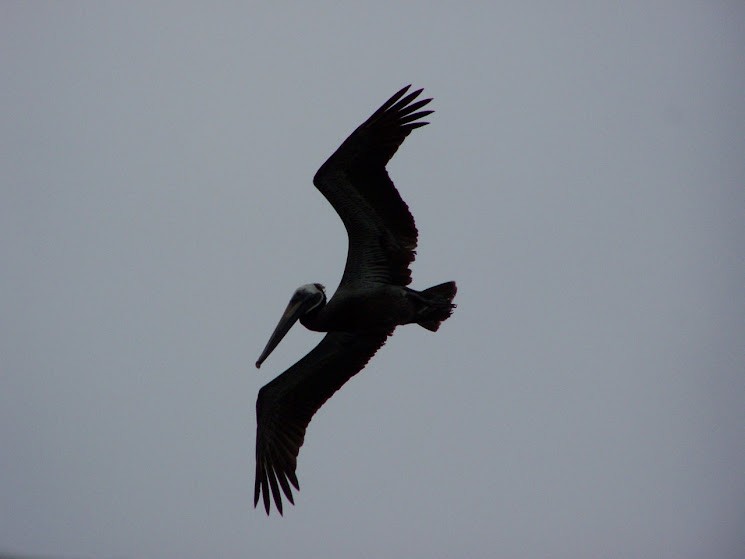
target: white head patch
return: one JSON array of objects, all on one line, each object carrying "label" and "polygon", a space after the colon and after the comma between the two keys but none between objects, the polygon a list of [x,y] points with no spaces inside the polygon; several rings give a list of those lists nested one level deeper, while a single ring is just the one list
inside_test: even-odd
[{"label": "white head patch", "polygon": [[301,293],[306,293],[310,295],[317,294],[324,294],[324,286],[320,284],[315,283],[306,284],[301,286],[295,291]]}]

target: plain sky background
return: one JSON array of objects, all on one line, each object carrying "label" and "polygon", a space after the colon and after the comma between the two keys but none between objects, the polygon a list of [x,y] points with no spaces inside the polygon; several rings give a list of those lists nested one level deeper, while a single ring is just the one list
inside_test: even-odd
[{"label": "plain sky background", "polygon": [[[542,2],[532,3],[318,2],[295,8],[288,3],[2,2],[0,16],[0,552],[64,558],[338,557],[483,558],[745,558],[745,6],[740,2]],[[296,327],[258,372],[253,365],[295,287],[314,280],[335,289],[343,268],[347,242],[341,221],[310,182],[315,170],[349,133],[396,90],[410,82],[434,97],[431,125],[412,133],[388,169],[417,222],[421,237],[413,284],[420,289],[451,278],[459,281],[458,310],[436,335],[414,326],[399,329],[363,372],[348,383],[312,420],[298,463],[301,491],[283,518],[253,509],[255,400],[258,389],[313,348],[321,336]]]}]

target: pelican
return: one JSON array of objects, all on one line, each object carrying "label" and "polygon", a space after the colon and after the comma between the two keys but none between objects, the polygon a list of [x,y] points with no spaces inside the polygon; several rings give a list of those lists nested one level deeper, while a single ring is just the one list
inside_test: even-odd
[{"label": "pelican", "polygon": [[257,400],[256,469],[254,503],[255,508],[261,497],[268,516],[272,496],[279,515],[283,512],[282,494],[294,505],[292,489],[300,490],[296,471],[297,459],[310,419],[334,393],[363,368],[399,325],[415,323],[433,332],[453,313],[456,284],[452,280],[418,292],[408,287],[411,281],[410,265],[414,260],[418,233],[412,216],[388,175],[385,166],[412,130],[429,124],[420,120],[434,111],[422,110],[432,99],[416,100],[422,89],[408,93],[410,86],[406,86],[393,95],[349,136],[316,173],[313,182],[339,215],[348,233],[348,253],[341,283],[329,301],[321,283],[306,284],[296,290],[256,363],[259,368],[297,320],[310,330],[328,333],[314,349],[294,365],[260,389]]}]

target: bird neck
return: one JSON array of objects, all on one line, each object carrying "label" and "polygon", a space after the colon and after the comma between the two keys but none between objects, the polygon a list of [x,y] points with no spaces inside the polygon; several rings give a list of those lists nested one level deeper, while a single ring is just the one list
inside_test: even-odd
[{"label": "bird neck", "polygon": [[308,329],[314,331],[327,331],[324,327],[324,320],[326,304],[325,297],[323,302],[305,314],[301,316],[299,320],[302,325]]}]

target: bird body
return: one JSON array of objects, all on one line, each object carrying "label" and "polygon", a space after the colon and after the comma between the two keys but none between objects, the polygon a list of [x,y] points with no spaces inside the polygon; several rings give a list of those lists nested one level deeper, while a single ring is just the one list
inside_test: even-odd
[{"label": "bird body", "polygon": [[442,301],[443,305],[438,307],[438,299],[429,301],[420,292],[404,287],[380,283],[370,285],[348,286],[338,291],[326,305],[317,307],[317,312],[310,312],[300,318],[301,324],[310,330],[322,332],[338,331],[347,332],[358,332],[388,330],[397,326],[421,321],[440,308],[450,310],[448,302]]},{"label": "bird body", "polygon": [[297,459],[307,426],[315,413],[341,386],[362,369],[398,326],[414,323],[435,332],[456,306],[452,303],[457,290],[455,282],[448,282],[420,291],[407,287],[411,281],[410,263],[414,260],[418,233],[412,216],[387,174],[385,166],[409,133],[428,123],[418,120],[433,111],[420,111],[431,99],[416,100],[422,89],[408,94],[409,85],[399,91],[353,132],[321,167],[314,177],[313,183],[332,205],[344,223],[349,239],[347,259],[341,282],[332,298],[327,301],[325,289],[320,283],[305,284],[296,290],[256,364],[260,366],[297,320],[310,330],[328,333],[311,352],[260,390],[257,401],[256,475],[254,505],[262,498],[268,515],[272,498],[277,509],[282,515],[282,493],[294,505],[292,487],[300,489],[296,473]]}]

